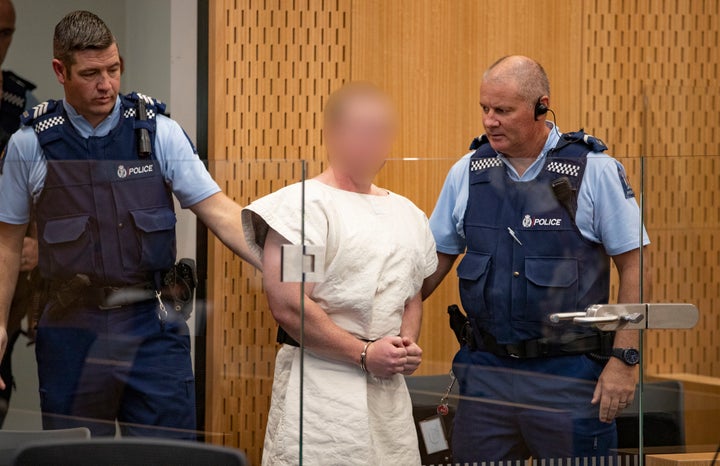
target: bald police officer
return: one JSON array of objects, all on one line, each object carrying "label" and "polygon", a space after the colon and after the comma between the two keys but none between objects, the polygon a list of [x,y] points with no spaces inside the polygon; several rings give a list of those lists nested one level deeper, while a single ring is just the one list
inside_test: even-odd
[{"label": "bald police officer", "polygon": [[617,442],[614,418],[632,401],[637,377],[637,332],[622,331],[615,334],[549,322],[550,313],[584,310],[585,306],[608,301],[610,258],[616,264],[620,277],[619,302],[639,301],[639,210],[621,164],[601,152],[607,148],[598,140],[580,132],[563,134],[545,118],[550,104],[550,85],[542,66],[528,57],[512,56],[500,59],[484,73],[480,90],[485,135],[473,141],[472,150],[451,168],[430,221],[439,257],[438,271],[424,283],[424,297],[428,296],[451,269],[458,255],[466,253],[457,268],[462,304],[469,318],[473,334],[454,358],[453,370],[459,380],[461,396],[453,431],[453,459],[460,462],[608,456]]}]

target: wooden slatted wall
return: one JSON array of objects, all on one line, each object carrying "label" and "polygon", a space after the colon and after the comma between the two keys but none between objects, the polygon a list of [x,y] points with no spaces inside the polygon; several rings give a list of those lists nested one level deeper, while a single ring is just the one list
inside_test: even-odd
[{"label": "wooden slatted wall", "polygon": [[[349,2],[337,0],[214,0],[210,2],[210,101],[209,139],[211,171],[223,190],[242,206],[301,178],[300,160],[308,161],[310,174],[322,170],[321,115],[325,97],[349,78]],[[270,397],[276,345],[276,327],[263,294],[260,274],[234,256],[213,237],[209,253],[208,353],[207,430],[221,435],[211,437],[213,441],[242,448],[254,464],[259,464]]]},{"label": "wooden slatted wall", "polygon": [[[311,160],[311,174],[319,172],[323,158],[319,113],[326,95],[346,80],[369,80],[385,88],[393,97],[401,113],[401,133],[392,157],[377,183],[408,197],[430,214],[447,170],[465,151],[471,138],[482,131],[477,95],[481,73],[495,58],[512,53],[528,54],[543,63],[552,81],[552,106],[564,131],[584,127],[607,142],[611,152],[624,162],[636,191],[640,190],[640,154],[646,155],[647,223],[653,242],[645,258],[648,271],[646,301],[694,301],[701,307],[702,321],[696,330],[649,332],[648,372],[689,372],[720,377],[720,233],[720,208],[715,197],[720,181],[718,95],[720,8],[714,0],[572,0],[495,2],[487,0],[213,0],[210,4],[210,142],[213,173],[225,191],[242,204],[298,179],[299,159]],[[220,244],[211,243],[208,378],[208,430],[223,433],[223,443],[241,446],[255,463],[259,461],[271,383],[275,327],[260,288],[259,276],[232,256]],[[452,275],[427,303],[421,343],[425,350],[423,373],[446,372],[456,345],[446,323],[445,306],[457,301],[456,280]]]},{"label": "wooden slatted wall", "polygon": [[720,3],[712,1],[641,1],[597,0],[584,2],[583,47],[583,116],[586,126],[608,142],[613,153],[632,158],[628,168],[637,189],[641,172],[638,156],[645,155],[646,223],[653,243],[646,253],[646,302],[694,302],[701,309],[701,320],[695,329],[687,331],[655,331],[647,333],[647,373],[689,373],[720,377],[720,206],[717,195],[720,184],[720,90],[716,87],[720,63]]},{"label": "wooden slatted wall", "polygon": [[[353,2],[352,47],[352,79],[374,82],[386,89],[397,104],[401,118],[401,134],[393,152],[393,159],[380,174],[378,184],[408,197],[430,216],[449,167],[466,152],[472,138],[483,132],[479,99],[479,84],[483,70],[501,56],[520,53],[535,57],[543,63],[552,81],[551,104],[564,128],[574,128],[579,126],[580,56],[574,51],[581,37],[580,10],[572,8],[573,0],[554,1],[554,8],[547,8],[546,3],[529,0],[506,2],[459,0],[448,2],[429,0],[363,0]],[[424,361],[418,374],[435,374],[449,371],[452,357],[459,346],[448,326],[446,310],[449,304],[459,303],[457,279],[454,270],[425,304],[425,319],[419,344],[424,348]]]}]

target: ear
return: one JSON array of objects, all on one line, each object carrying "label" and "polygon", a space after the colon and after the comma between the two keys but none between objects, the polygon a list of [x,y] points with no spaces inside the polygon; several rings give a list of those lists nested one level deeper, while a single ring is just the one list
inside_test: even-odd
[{"label": "ear", "polygon": [[122,75],[124,72],[124,60],[122,56],[119,56],[120,66],[120,74]]},{"label": "ear", "polygon": [[69,78],[66,73],[69,71],[61,61],[57,59],[52,59],[52,67],[58,81],[63,86]]}]

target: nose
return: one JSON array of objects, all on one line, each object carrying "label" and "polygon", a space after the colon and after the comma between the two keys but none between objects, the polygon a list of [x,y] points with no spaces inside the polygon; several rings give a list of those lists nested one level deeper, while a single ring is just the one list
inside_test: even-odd
[{"label": "nose", "polygon": [[110,76],[106,73],[101,73],[98,78],[97,86],[98,90],[108,90],[111,88],[110,81]]},{"label": "nose", "polygon": [[495,127],[499,126],[499,122],[495,116],[493,110],[490,110],[486,113],[484,113],[483,118],[483,124],[486,128],[491,127]]}]

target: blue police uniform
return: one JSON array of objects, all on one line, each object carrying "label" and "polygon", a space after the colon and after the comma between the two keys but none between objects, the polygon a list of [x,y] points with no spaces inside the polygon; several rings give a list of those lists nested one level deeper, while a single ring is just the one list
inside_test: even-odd
[{"label": "blue police uniform", "polygon": [[[144,126],[153,141],[155,132],[155,117],[143,121],[135,118],[137,95],[121,96],[122,121],[103,138],[83,138],[66,122],[61,102],[49,101],[28,114],[22,121],[34,128],[48,164],[44,187],[36,203],[39,244],[41,251],[39,266],[43,276],[55,280],[68,279],[80,274],[86,275],[92,284],[107,286],[133,285],[154,280],[154,274],[169,270],[175,261],[175,215],[171,191],[165,183],[158,162],[151,157],[139,157],[136,140],[136,129]],[[151,116],[164,113],[164,106],[147,97],[146,112]]]},{"label": "blue police uniform", "polygon": [[[191,206],[220,191],[198,158],[190,141],[178,125],[164,115],[164,105],[149,97],[134,93],[119,97],[110,116],[94,128],[65,101],[47,101],[24,115],[25,126],[10,139],[0,182],[0,195],[9,199],[0,209],[0,221],[17,224],[27,223],[31,203],[35,206],[38,226],[41,274],[52,281],[49,304],[38,325],[36,347],[44,428],[51,429],[85,425],[96,435],[114,435],[117,418],[125,435],[157,436],[191,438],[195,436],[194,380],[191,366],[188,330],[182,317],[171,312],[165,320],[159,318],[159,304],[153,294],[162,273],[171,268],[175,259],[175,217],[171,193],[177,196],[182,207]],[[66,305],[61,300],[63,286],[80,275],[90,287],[82,289],[80,298]],[[151,155],[143,156],[137,151],[136,130],[139,126],[148,130],[152,144]],[[108,305],[107,296],[119,291],[134,291],[136,298]],[[138,118],[137,102],[141,98],[146,106],[146,119]]]},{"label": "blue police uniform", "polygon": [[[12,360],[12,354],[14,346],[20,334],[21,322],[24,317],[31,298],[32,288],[36,283],[35,276],[30,272],[21,272],[18,278],[18,284],[14,293],[7,325],[8,343],[0,365],[0,375],[6,384],[6,388],[0,391],[0,399],[5,400],[7,404],[0,406],[0,427],[3,424],[13,389]],[[32,95],[35,85],[10,71],[3,69],[2,102],[0,109],[0,150],[4,148],[11,135],[19,128],[21,114],[28,108],[37,103]]]},{"label": "blue police uniform", "polygon": [[[603,343],[610,344],[612,335],[601,335],[593,330],[549,323],[549,313],[581,310],[590,304],[607,302],[609,282],[609,256],[638,248],[639,212],[621,165],[601,152],[606,148],[600,142],[581,133],[560,134],[552,129],[541,154],[521,178],[504,157],[494,152],[486,140],[478,141],[476,150],[459,161],[451,170],[430,221],[439,252],[450,254],[466,253],[457,268],[462,303],[470,319],[478,350],[463,347],[455,357],[453,368],[460,384],[461,399],[453,431],[453,451],[455,461],[489,461],[537,458],[605,456],[616,443],[615,425],[599,423],[597,408],[589,403],[603,364],[587,356],[584,348],[599,348]],[[552,182],[565,177],[569,196],[561,202],[551,188]]]},{"label": "blue police uniform", "polygon": [[[2,92],[2,105],[0,105],[0,129],[7,134],[7,139],[20,127],[20,117],[30,104],[36,103],[34,98],[31,93],[36,86],[30,82],[7,70],[2,70],[3,79]],[[6,144],[8,140],[2,140],[2,147]]]}]

